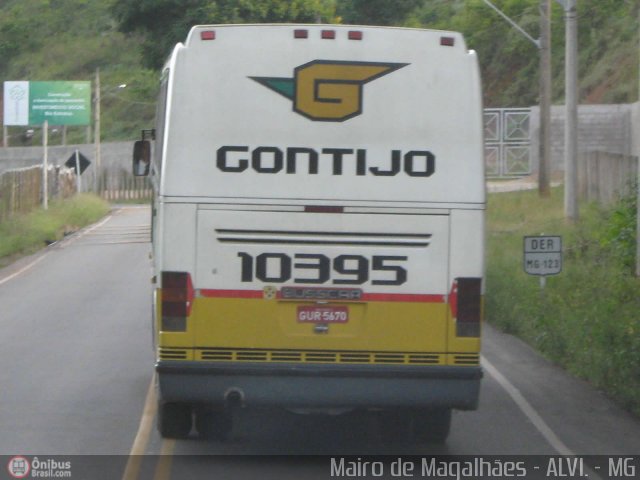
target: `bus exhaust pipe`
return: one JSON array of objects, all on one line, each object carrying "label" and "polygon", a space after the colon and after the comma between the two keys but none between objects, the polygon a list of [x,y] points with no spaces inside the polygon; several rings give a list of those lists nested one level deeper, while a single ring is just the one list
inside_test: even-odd
[{"label": "bus exhaust pipe", "polygon": [[244,407],[245,401],[245,396],[243,391],[239,388],[234,387],[227,390],[224,395],[225,403],[227,408],[233,408]]}]

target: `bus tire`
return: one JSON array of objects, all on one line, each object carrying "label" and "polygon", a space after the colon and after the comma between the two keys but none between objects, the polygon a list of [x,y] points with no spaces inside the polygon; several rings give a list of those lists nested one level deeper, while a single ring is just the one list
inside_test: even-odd
[{"label": "bus tire", "polygon": [[183,439],[188,437],[192,427],[192,410],[190,405],[182,403],[164,402],[159,402],[158,406],[157,423],[159,432],[163,438]]},{"label": "bus tire", "polygon": [[450,431],[452,412],[451,408],[435,408],[433,409],[418,410],[413,413],[413,429],[414,439],[419,443],[444,444]]},{"label": "bus tire", "polygon": [[228,439],[232,430],[233,425],[231,412],[223,410],[214,410],[203,408],[196,411],[195,423],[196,429],[201,438],[208,440],[224,441]]}]

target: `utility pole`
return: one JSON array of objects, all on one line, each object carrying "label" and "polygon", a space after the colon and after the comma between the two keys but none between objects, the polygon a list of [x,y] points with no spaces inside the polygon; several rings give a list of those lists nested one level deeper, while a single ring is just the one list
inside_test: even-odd
[{"label": "utility pole", "polygon": [[491,8],[535,45],[540,50],[540,74],[539,89],[540,117],[539,142],[539,196],[544,197],[550,197],[550,185],[549,174],[551,167],[550,131],[551,111],[551,67],[550,50],[551,28],[550,18],[551,10],[550,5],[552,0],[540,0],[540,38],[536,40],[488,0],[483,0],[485,4]]},{"label": "utility pole", "polygon": [[574,222],[578,220],[579,216],[577,193],[577,101],[578,94],[577,89],[577,23],[576,0],[564,0],[565,12],[566,51],[565,68],[565,106],[566,110],[565,131],[565,218],[569,221]]},{"label": "utility pole", "polygon": [[95,154],[94,177],[94,193],[98,194],[98,181],[101,170],[101,147],[100,143],[101,139],[100,128],[101,130],[100,121],[101,114],[100,110],[101,100],[100,73],[99,66],[96,70],[95,81],[95,109],[94,134]]},{"label": "utility pole", "polygon": [[550,47],[551,39],[551,0],[540,0],[540,100],[540,132],[539,137],[540,141],[539,148],[539,193],[540,197],[550,197],[550,192],[551,151],[550,140],[551,106],[551,51]]},{"label": "utility pole", "polygon": [[[640,277],[640,147],[636,147],[636,153],[638,165],[637,186],[637,202],[636,206],[637,214],[636,251],[636,276]],[[640,104],[640,70],[639,72],[639,106]],[[638,23],[640,26],[640,10],[638,16]],[[640,53],[640,43],[639,45],[639,55]]]}]

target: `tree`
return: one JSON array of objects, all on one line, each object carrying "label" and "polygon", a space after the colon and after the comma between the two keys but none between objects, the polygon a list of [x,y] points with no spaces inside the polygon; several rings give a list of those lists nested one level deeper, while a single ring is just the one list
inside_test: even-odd
[{"label": "tree", "polygon": [[283,22],[302,23],[331,22],[335,14],[335,0],[177,0],[144,0],[137,2],[126,0],[115,0],[113,7],[114,16],[119,22],[121,30],[126,33],[138,32],[144,36],[143,48],[144,62],[147,66],[158,69],[169,54],[174,44],[185,39],[190,27],[197,24],[252,23],[276,23]]},{"label": "tree", "polygon": [[342,18],[344,22],[350,24],[373,25],[404,25],[408,15],[425,2],[424,0],[396,0],[392,1],[386,0],[338,0],[338,15]]}]

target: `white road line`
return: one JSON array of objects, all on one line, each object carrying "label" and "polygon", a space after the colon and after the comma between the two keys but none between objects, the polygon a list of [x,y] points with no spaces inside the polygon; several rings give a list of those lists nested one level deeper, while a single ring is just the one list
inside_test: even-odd
[{"label": "white road line", "polygon": [[[46,252],[16,272],[0,280],[0,286],[19,276],[31,269],[49,255],[49,252]],[[69,238],[63,243],[69,244],[86,235],[103,225],[111,219],[112,215],[109,215],[100,222],[81,232],[79,234]]]},{"label": "white road line", "polygon": [[543,419],[529,402],[525,398],[517,388],[503,375],[483,356],[481,362],[483,367],[502,387],[509,395],[520,409],[547,441],[560,455],[571,456],[575,456],[575,453],[564,444]]},{"label": "white road line", "polygon": [[113,214],[111,214],[106,217],[100,222],[96,224],[85,230],[81,231],[78,235],[74,235],[74,236],[70,238],[69,243],[75,242],[76,241],[86,235],[91,233],[92,232],[96,229],[102,226],[110,220],[113,216]]},{"label": "white road line", "polygon": [[33,267],[49,255],[49,253],[45,253],[21,269],[14,273],[0,280],[0,285],[6,283],[24,273]]},{"label": "white road line", "polygon": [[[563,442],[559,438],[517,388],[484,357],[481,357],[482,366],[502,387],[505,390],[520,409],[547,441],[560,455],[572,457],[578,456]],[[602,480],[601,476],[589,466],[585,464],[585,470],[589,478],[595,480]]]}]

